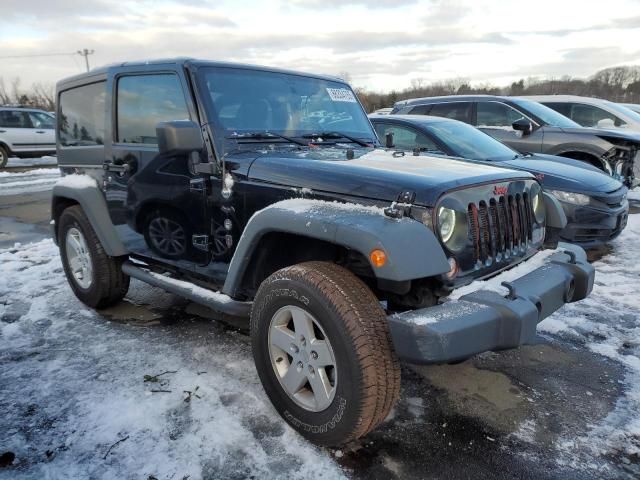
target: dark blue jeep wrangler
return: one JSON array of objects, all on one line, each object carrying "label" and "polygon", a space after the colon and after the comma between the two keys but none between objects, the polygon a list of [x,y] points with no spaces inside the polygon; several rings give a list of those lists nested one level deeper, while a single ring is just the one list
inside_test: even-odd
[{"label": "dark blue jeep wrangler", "polygon": [[[400,394],[400,360],[416,363],[454,362],[484,351],[511,348],[534,340],[538,323],[566,303],[584,299],[592,289],[595,274],[579,247],[562,245],[551,256],[541,253],[546,228],[562,228],[567,221],[556,199],[544,193],[530,173],[383,149],[350,85],[336,78],[250,66],[182,59],[114,65],[61,81],[57,87],[57,153],[64,176],[52,191],[52,225],[68,280],[79,300],[98,309],[121,301],[133,277],[228,314],[250,318],[253,353],[258,373],[271,402],[291,426],[316,443],[334,445],[365,435],[385,418]],[[532,257],[537,267],[505,285],[446,298],[458,287],[499,274]]]}]

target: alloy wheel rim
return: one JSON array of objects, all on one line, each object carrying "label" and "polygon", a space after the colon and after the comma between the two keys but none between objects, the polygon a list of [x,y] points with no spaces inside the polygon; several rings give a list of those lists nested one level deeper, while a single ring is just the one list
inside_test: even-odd
[{"label": "alloy wheel rim", "polygon": [[65,240],[65,245],[67,257],[68,265],[74,280],[82,289],[87,289],[91,286],[93,279],[93,270],[91,256],[84,236],[79,229],[72,227],[67,232]]},{"label": "alloy wheel rim", "polygon": [[165,217],[155,217],[149,224],[149,235],[155,248],[164,255],[171,256],[179,256],[184,254],[186,250],[186,234],[182,226],[178,223]]},{"label": "alloy wheel rim", "polygon": [[308,411],[318,412],[324,410],[330,406],[335,396],[337,384],[337,371],[335,357],[330,341],[317,320],[308,312],[298,306],[285,306],[276,311],[270,322],[268,343],[270,358],[275,375],[286,394],[298,405]]}]

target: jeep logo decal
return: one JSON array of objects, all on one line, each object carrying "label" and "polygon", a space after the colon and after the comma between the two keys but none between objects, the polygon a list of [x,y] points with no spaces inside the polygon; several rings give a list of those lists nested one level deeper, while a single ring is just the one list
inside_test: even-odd
[{"label": "jeep logo decal", "polygon": [[496,185],[494,188],[494,195],[504,195],[507,193],[508,189],[506,186],[500,186]]}]

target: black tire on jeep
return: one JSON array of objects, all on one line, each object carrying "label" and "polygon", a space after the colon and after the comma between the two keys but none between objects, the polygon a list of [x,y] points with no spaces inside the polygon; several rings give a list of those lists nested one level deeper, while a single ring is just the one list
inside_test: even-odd
[{"label": "black tire on jeep", "polygon": [[130,278],[121,271],[122,259],[107,255],[103,248],[88,219],[79,205],[75,205],[65,209],[60,216],[58,222],[58,243],[61,255],[63,267],[69,283],[76,296],[84,303],[93,308],[105,308],[119,302],[126,294],[129,288]]},{"label": "black tire on jeep", "polygon": [[4,168],[7,165],[9,156],[8,150],[2,145],[0,145],[0,168]]},{"label": "black tire on jeep", "polygon": [[322,445],[339,445],[366,435],[384,420],[397,400],[400,388],[400,368],[392,344],[385,313],[377,299],[362,281],[345,268],[328,262],[308,262],[281,269],[262,282],[255,298],[251,315],[252,348],[257,371],[266,392],[276,409],[291,426],[312,442]]}]

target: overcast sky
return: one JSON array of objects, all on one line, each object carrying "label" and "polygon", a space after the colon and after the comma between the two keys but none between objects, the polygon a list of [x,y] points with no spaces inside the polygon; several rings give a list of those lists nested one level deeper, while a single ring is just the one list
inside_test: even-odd
[{"label": "overcast sky", "polygon": [[[640,63],[640,0],[538,0],[532,1],[474,0],[414,0],[340,1],[336,0],[234,1],[199,2],[195,0],[152,1],[70,0],[1,0],[0,57],[73,52],[83,48],[95,49],[90,61],[92,66],[121,61],[174,56],[185,56],[236,61],[332,74],[348,72],[355,86],[376,90],[403,89],[415,78],[424,78],[427,82],[456,77],[502,85],[522,77],[587,76],[604,67]],[[36,81],[55,83],[58,79],[84,71],[84,60],[77,55],[0,59],[0,74],[6,81],[20,76],[26,86]]]}]

